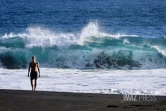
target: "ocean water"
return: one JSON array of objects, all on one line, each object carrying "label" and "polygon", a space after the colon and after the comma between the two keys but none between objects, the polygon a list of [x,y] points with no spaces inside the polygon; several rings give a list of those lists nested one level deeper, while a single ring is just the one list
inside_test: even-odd
[{"label": "ocean water", "polygon": [[[150,85],[141,88],[136,85],[135,88],[129,88],[129,90],[139,89],[140,92],[146,90],[152,91],[153,90],[157,91],[161,89],[155,86],[161,86],[162,92],[156,94],[164,94],[165,83],[162,79],[166,77],[162,74],[163,69],[165,72],[166,62],[166,1],[162,0],[144,0],[146,1],[138,0],[123,0],[119,1],[109,0],[102,1],[102,0],[37,0],[30,1],[18,0],[0,0],[0,59],[1,83],[4,82],[4,85],[8,80],[4,81],[3,77],[5,77],[3,72],[5,70],[7,74],[11,71],[18,72],[18,78],[21,73],[20,68],[24,72],[27,68],[32,56],[35,55],[37,58],[43,71],[47,74],[45,68],[52,68],[53,74],[60,69],[60,75],[67,70],[79,70],[80,77],[82,73],[81,71],[93,70],[85,74],[101,74],[103,70],[107,70],[110,74],[110,76],[113,75],[112,71],[116,71],[118,72],[125,71],[121,74],[127,74],[128,80],[134,77],[137,78],[140,74],[144,79],[143,73],[147,79],[150,79],[148,71],[154,73],[158,72],[158,77],[154,76],[152,80],[159,80],[150,87]],[[139,83],[144,84],[149,81],[136,81]],[[114,89],[123,91],[122,87],[118,87]],[[107,83],[107,81],[102,80],[101,85]],[[103,77],[109,77],[109,75],[104,73]],[[131,86],[135,81],[134,80],[130,82]],[[88,87],[87,85],[89,91],[93,87]],[[7,88],[15,88],[11,86]],[[77,90],[75,88],[71,91]],[[63,76],[67,78],[67,75]],[[51,87],[54,87],[53,83]],[[110,90],[112,85],[110,84]],[[44,88],[40,89],[44,91]]]}]

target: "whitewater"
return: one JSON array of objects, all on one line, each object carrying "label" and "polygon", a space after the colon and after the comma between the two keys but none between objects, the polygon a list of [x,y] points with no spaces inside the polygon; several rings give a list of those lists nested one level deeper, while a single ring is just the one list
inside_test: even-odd
[{"label": "whitewater", "polygon": [[[28,59],[30,62],[31,55],[35,55],[40,63],[41,67],[41,78],[39,78],[37,90],[51,91],[74,92],[92,93],[111,94],[139,94],[166,95],[165,84],[166,86],[165,77],[165,70],[164,68],[166,64],[165,52],[164,48],[163,50],[158,46],[159,42],[152,41],[148,42],[144,39],[136,35],[118,34],[110,34],[100,31],[99,26],[97,22],[91,22],[82,29],[80,34],[67,33],[56,33],[47,29],[43,29],[39,27],[33,27],[28,28],[26,33],[20,33],[16,34],[12,33],[3,35],[1,39],[1,56],[0,80],[1,84],[0,89],[10,89],[31,90],[29,78],[27,76],[27,69]],[[112,60],[116,64],[109,64],[108,56],[117,60]],[[3,64],[3,57],[9,63],[7,64]],[[99,65],[94,65],[96,60],[97,63]],[[104,46],[100,46],[101,44],[105,44]],[[107,41],[110,44],[106,44]],[[15,62],[12,64],[12,60]],[[3,42],[7,44],[2,44]],[[15,42],[17,44],[12,44]],[[134,41],[135,38],[137,41]],[[137,42],[140,40],[140,43]],[[2,54],[6,54],[5,56]]]},{"label": "whitewater", "polygon": [[[142,70],[91,70],[63,69],[41,68],[41,76],[38,80],[37,91],[58,91],[62,92],[89,93],[111,94],[133,94],[140,95],[138,94],[145,95],[166,95],[166,91],[165,88],[166,84],[165,79],[165,73],[166,69],[162,69]],[[0,88],[3,89],[10,89],[27,90],[31,90],[30,81],[30,80],[27,75],[27,70],[20,69],[18,70],[14,70],[2,69],[1,67],[0,72],[0,80],[1,84]]]}]

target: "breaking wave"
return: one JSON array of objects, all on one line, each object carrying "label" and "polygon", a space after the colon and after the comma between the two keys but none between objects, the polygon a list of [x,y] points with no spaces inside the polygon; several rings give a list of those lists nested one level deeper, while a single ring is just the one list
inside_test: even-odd
[{"label": "breaking wave", "polygon": [[2,67],[9,68],[26,68],[29,60],[31,62],[31,56],[34,55],[36,56],[42,67],[68,68],[77,68],[81,69],[90,68],[96,68],[119,69],[142,69],[157,68],[161,68],[166,67],[166,38],[148,38],[140,37],[136,35],[122,34],[113,34],[107,33],[101,30],[99,26],[98,22],[90,22],[78,32],[74,32],[70,33],[59,32],[45,28],[41,27],[28,27],[25,32],[19,33],[14,33],[12,32],[8,34],[4,34],[0,39],[0,62]]}]

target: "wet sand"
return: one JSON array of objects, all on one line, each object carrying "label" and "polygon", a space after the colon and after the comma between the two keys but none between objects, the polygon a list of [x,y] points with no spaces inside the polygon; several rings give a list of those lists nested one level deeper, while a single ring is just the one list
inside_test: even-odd
[{"label": "wet sand", "polygon": [[136,101],[123,101],[124,99],[124,95],[116,94],[101,94],[81,93],[76,93],[58,92],[38,91],[32,92],[34,91],[16,90],[10,90],[0,89],[0,111],[141,111],[166,111],[166,96],[153,96],[155,97],[150,96],[145,99],[145,98],[140,99],[141,96],[138,95],[134,96]]}]

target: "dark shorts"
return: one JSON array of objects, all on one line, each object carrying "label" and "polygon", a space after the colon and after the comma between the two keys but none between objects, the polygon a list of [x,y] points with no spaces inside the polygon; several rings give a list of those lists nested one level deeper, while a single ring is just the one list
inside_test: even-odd
[{"label": "dark shorts", "polygon": [[38,73],[36,72],[31,72],[30,74],[30,78],[31,80],[36,79],[37,79],[37,77]]}]

